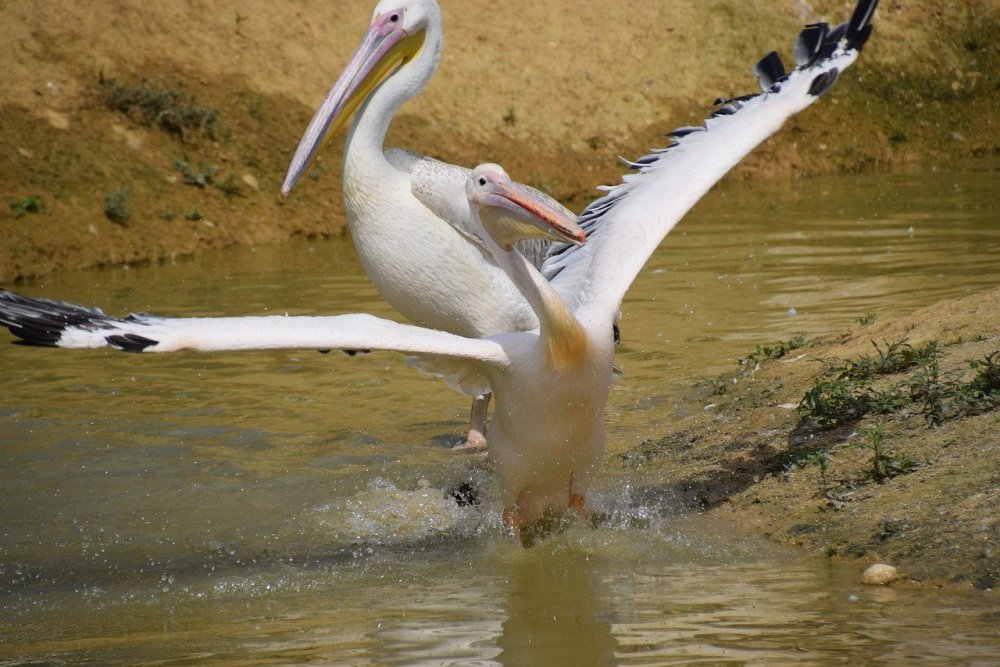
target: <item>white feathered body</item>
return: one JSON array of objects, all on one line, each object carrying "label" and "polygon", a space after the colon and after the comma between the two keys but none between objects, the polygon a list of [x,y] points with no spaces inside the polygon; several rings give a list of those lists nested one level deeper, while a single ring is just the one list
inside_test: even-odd
[{"label": "white feathered body", "polygon": [[583,495],[589,487],[604,453],[604,411],[612,373],[613,343],[606,330],[600,330],[599,335],[589,336],[589,352],[569,362],[557,362],[540,346],[530,341],[534,333],[513,335],[526,342],[516,345],[505,344],[511,365],[490,375],[497,402],[489,446],[491,458],[496,470],[504,506],[518,506],[525,520],[536,520],[548,509],[559,511],[565,509],[571,495]]},{"label": "white feathered body", "polygon": [[[503,332],[530,330],[537,326],[537,319],[526,301],[511,281],[482,248],[456,232],[456,228],[412,195],[413,179],[411,173],[390,163],[381,152],[355,150],[356,144],[349,141],[344,164],[344,199],[351,235],[363,267],[382,298],[415,324],[470,337],[481,337]],[[457,176],[458,201],[464,201],[465,170],[454,167],[455,175],[442,171],[439,179],[444,187]]]}]

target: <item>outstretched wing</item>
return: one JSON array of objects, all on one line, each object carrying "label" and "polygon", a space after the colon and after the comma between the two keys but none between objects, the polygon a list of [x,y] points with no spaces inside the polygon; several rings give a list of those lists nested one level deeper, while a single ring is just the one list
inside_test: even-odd
[{"label": "outstretched wing", "polygon": [[431,329],[394,322],[365,314],[352,314],[326,317],[290,316],[195,318],[162,318],[144,314],[130,315],[122,319],[107,316],[102,310],[53,300],[25,297],[9,291],[0,291],[0,323],[27,344],[72,348],[94,348],[108,346],[124,351],[146,353],[184,350],[217,351],[284,349],[308,349],[383,350],[438,359],[448,358],[501,366],[508,365],[508,357],[502,346],[493,340],[467,338]]},{"label": "outstretched wing", "polygon": [[833,86],[841,72],[853,63],[871,32],[871,19],[879,0],[860,0],[849,22],[831,28],[825,23],[809,25],[801,32],[795,50],[797,68],[786,74],[777,53],[768,54],[754,67],[763,92],[718,102],[718,107],[702,127],[685,127],[671,132],[672,145],[654,151],[631,164],[635,171],[624,176],[620,185],[601,187],[607,194],[591,203],[578,220],[588,234],[588,242],[580,247],[565,245],[553,248],[541,271],[578,314],[602,320],[614,317],[627,290],[655,248],[690,208],[725,174],[759,144],[777,131],[788,118],[808,106]]}]

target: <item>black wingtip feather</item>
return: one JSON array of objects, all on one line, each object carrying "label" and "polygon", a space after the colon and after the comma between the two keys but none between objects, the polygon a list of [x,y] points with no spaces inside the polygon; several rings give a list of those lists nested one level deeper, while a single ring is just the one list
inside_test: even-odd
[{"label": "black wingtip feather", "polygon": [[879,0],[861,0],[856,7],[847,26],[846,36],[849,48],[860,50],[867,40],[871,33],[871,21],[877,8]]},{"label": "black wingtip feather", "polygon": [[800,32],[794,51],[798,67],[808,67],[830,57],[844,43],[845,48],[860,51],[872,33],[871,21],[880,0],[859,0],[849,21],[832,27],[823,22],[808,25]]},{"label": "black wingtip feather", "polygon": [[694,133],[707,131],[703,126],[686,126],[677,128],[665,134],[668,138],[679,139]]},{"label": "black wingtip feather", "polygon": [[818,97],[822,95],[833,87],[839,77],[839,69],[833,68],[815,77],[811,83],[808,94]]},{"label": "black wingtip feather", "polygon": [[776,51],[772,51],[759,60],[754,67],[754,72],[758,79],[762,91],[766,92],[772,89],[775,84],[786,77],[786,71],[783,63],[779,55]]},{"label": "black wingtip feather", "polygon": [[851,48],[861,51],[868,40],[873,31],[873,26],[869,24],[860,29],[853,37],[850,42]]},{"label": "black wingtip feather", "polygon": [[808,24],[799,34],[794,51],[797,64],[800,67],[807,66],[813,63],[820,48],[824,42],[828,31],[828,25],[825,23]]},{"label": "black wingtip feather", "polygon": [[43,322],[36,320],[29,321],[25,320],[18,323],[6,323],[8,330],[25,344],[37,346],[51,347],[56,346],[63,332],[63,327],[58,327],[48,326]]},{"label": "black wingtip feather", "polygon": [[150,346],[157,345],[159,341],[147,338],[137,334],[127,333],[123,334],[108,335],[105,339],[110,346],[122,351],[140,353]]},{"label": "black wingtip feather", "polygon": [[41,298],[30,298],[5,290],[0,290],[0,325],[6,326],[13,335],[22,339],[25,344],[44,346],[56,346],[66,328],[72,327],[91,328],[95,325],[113,320],[97,308],[89,308],[65,302]]},{"label": "black wingtip feather", "polygon": [[811,66],[822,61],[830,58],[837,50],[843,37],[846,33],[847,26],[845,22],[830,29],[825,37],[823,42],[819,47],[812,60],[809,64]]}]

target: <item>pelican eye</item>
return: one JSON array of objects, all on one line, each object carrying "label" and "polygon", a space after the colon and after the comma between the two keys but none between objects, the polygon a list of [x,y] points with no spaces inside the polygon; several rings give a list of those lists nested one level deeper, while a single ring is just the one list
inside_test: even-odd
[{"label": "pelican eye", "polygon": [[390,16],[390,22],[395,23],[399,22],[400,18],[400,17],[399,13],[395,13]]},{"label": "pelican eye", "polygon": [[479,181],[479,185],[481,186],[485,186],[487,183],[487,179],[484,177],[480,177]]}]

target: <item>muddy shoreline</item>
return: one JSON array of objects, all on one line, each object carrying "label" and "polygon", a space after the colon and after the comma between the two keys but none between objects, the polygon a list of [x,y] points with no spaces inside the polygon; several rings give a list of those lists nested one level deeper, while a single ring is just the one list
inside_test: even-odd
[{"label": "muddy shoreline", "polygon": [[[642,476],[670,480],[668,488],[655,489],[691,510],[703,509],[776,541],[822,553],[831,559],[864,563],[887,562],[897,567],[903,580],[931,585],[952,584],[984,590],[996,589],[1000,568],[1000,385],[981,396],[972,381],[987,362],[1000,362],[1000,288],[940,302],[892,322],[860,324],[850,331],[814,340],[782,341],[751,352],[737,370],[693,385],[678,403],[671,432],[621,455],[615,463]],[[861,382],[855,378],[841,391],[837,384],[847,369],[873,368]]]}]

